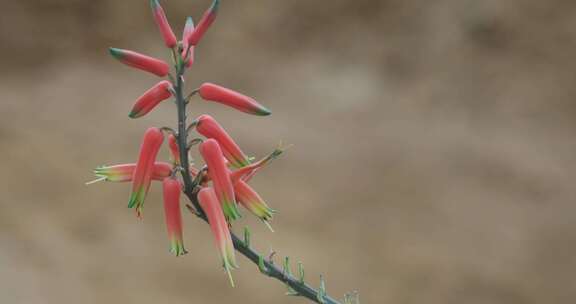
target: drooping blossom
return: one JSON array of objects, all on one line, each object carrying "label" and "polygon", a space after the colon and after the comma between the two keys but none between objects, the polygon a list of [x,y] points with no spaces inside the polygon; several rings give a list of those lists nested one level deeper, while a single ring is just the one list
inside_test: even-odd
[{"label": "drooping blossom", "polygon": [[177,256],[179,256],[187,253],[184,247],[182,225],[182,218],[180,205],[181,183],[174,177],[164,178],[163,185],[163,190],[164,208],[166,225],[170,244],[170,251]]},{"label": "drooping blossom", "polygon": [[133,173],[132,188],[128,206],[130,208],[135,208],[138,217],[141,217],[143,207],[145,199],[150,187],[154,165],[158,152],[162,144],[164,137],[162,131],[158,128],[153,127],[148,129],[145,133],[143,141],[141,145],[139,157]]},{"label": "drooping blossom", "polygon": [[234,282],[231,275],[231,270],[237,267],[234,248],[230,233],[228,224],[225,218],[220,204],[213,188],[209,187],[203,187],[198,194],[198,200],[207,217],[216,242],[217,247],[222,259],[223,265],[229,277],[231,285],[234,286]]}]

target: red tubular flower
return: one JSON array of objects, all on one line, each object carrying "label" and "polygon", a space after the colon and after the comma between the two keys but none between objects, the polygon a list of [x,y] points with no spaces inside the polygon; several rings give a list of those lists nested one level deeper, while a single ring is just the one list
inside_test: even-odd
[{"label": "red tubular flower", "polygon": [[178,166],[180,163],[180,157],[178,144],[176,136],[174,134],[170,134],[168,138],[168,141],[171,154],[171,158],[175,166]]},{"label": "red tubular flower", "polygon": [[216,18],[220,2],[219,0],[214,0],[211,5],[209,9],[204,13],[200,21],[192,34],[188,37],[188,41],[189,45],[195,46],[201,39],[210,26]]},{"label": "red tubular flower", "polygon": [[224,104],[246,113],[261,116],[266,116],[271,114],[270,110],[260,104],[252,98],[244,95],[237,92],[212,83],[203,83],[199,89],[199,94],[203,99]]},{"label": "red tubular flower", "polygon": [[[97,178],[97,179],[86,184],[90,184],[102,181],[115,182],[127,182],[132,181],[134,171],[137,165],[133,163],[131,164],[124,164],[109,166],[102,166],[95,168],[93,172]],[[167,177],[171,175],[173,167],[171,164],[164,162],[156,162],[153,167],[152,178],[154,180],[162,180]]]},{"label": "red tubular flower", "polygon": [[237,168],[245,166],[250,163],[246,155],[245,155],[234,141],[222,127],[209,115],[201,115],[196,121],[196,130],[205,137],[215,139],[221,147],[224,156],[231,164],[233,166]]},{"label": "red tubular flower", "polygon": [[154,108],[161,102],[167,99],[172,95],[171,90],[172,86],[170,82],[166,80],[163,80],[158,83],[147,91],[141,96],[137,100],[133,108],[129,114],[129,118],[138,118],[143,116],[150,112]]},{"label": "red tubular flower", "polygon": [[168,64],[161,60],[138,53],[133,51],[120,49],[116,48],[109,48],[109,53],[115,58],[121,62],[127,65],[141,70],[146,71],[161,77],[167,76],[169,72],[169,68]]},{"label": "red tubular flower", "polygon": [[149,189],[152,177],[152,173],[156,157],[161,146],[164,138],[162,131],[158,128],[152,128],[148,129],[145,133],[143,141],[140,150],[140,154],[135,168],[133,174],[133,184],[128,206],[130,208],[136,208],[137,215],[140,217],[145,199]]},{"label": "red tubular flower", "polygon": [[151,0],[150,3],[154,17],[156,23],[159,28],[165,43],[168,48],[174,48],[177,44],[177,40],[167,20],[165,13],[163,9],[157,0]]},{"label": "red tubular flower", "polygon": [[194,31],[194,23],[192,17],[187,17],[186,23],[183,31],[182,40],[182,52],[181,57],[186,61],[185,63],[188,68],[193,64],[194,60],[194,46],[189,44],[189,38]]},{"label": "red tubular flower", "polygon": [[170,244],[170,251],[177,256],[179,256],[187,253],[184,247],[183,241],[182,220],[180,205],[181,184],[175,177],[170,177],[163,180],[163,192],[164,204],[165,218]]},{"label": "red tubular flower", "polygon": [[275,211],[269,207],[256,191],[251,187],[243,180],[239,180],[234,186],[236,198],[240,204],[265,223],[272,232],[273,230],[269,223]]},{"label": "red tubular flower", "polygon": [[229,229],[228,224],[224,216],[216,195],[214,189],[206,187],[200,190],[198,194],[198,200],[207,217],[215,238],[216,244],[221,256],[223,263],[223,265],[229,277],[232,286],[235,286],[230,272],[232,268],[237,268],[234,248]]},{"label": "red tubular flower", "polygon": [[237,219],[241,217],[239,213],[235,199],[233,185],[231,181],[228,168],[226,166],[224,157],[223,157],[221,149],[216,140],[212,139],[208,139],[200,145],[200,152],[208,168],[208,174],[213,183],[213,186],[219,201],[222,205],[223,210],[227,220],[229,221]]}]

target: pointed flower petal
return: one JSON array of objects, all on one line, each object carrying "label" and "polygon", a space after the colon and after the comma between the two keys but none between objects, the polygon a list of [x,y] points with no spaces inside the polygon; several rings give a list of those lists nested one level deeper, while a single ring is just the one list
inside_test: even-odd
[{"label": "pointed flower petal", "polygon": [[213,188],[205,187],[200,190],[198,194],[198,198],[200,205],[207,216],[210,226],[215,238],[216,244],[222,259],[224,267],[230,278],[232,286],[234,286],[230,273],[231,269],[237,268],[234,248],[229,229],[228,224],[225,219],[220,205]]},{"label": "pointed flower petal", "polygon": [[191,36],[194,31],[194,21],[193,21],[192,17],[187,17],[186,23],[183,31],[182,40],[182,52],[181,57],[182,55],[183,60],[186,60],[186,67],[190,67],[193,64],[194,60],[194,46],[189,44],[189,37]]},{"label": "pointed flower petal", "polygon": [[197,45],[208,29],[213,22],[215,21],[217,14],[220,2],[219,0],[213,0],[213,1],[210,7],[203,15],[200,21],[192,34],[188,38],[188,43],[193,46]]},{"label": "pointed flower petal", "polygon": [[200,145],[200,152],[208,168],[208,174],[213,183],[214,189],[219,200],[227,220],[229,221],[237,219],[241,217],[236,204],[233,185],[231,181],[228,168],[226,166],[222,152],[216,140],[212,139],[208,139]]},{"label": "pointed flower petal", "polygon": [[130,118],[138,118],[144,116],[157,106],[161,102],[169,98],[173,94],[169,91],[172,87],[171,82],[164,80],[158,83],[138,98],[134,106],[129,115]]},{"label": "pointed flower petal", "polygon": [[247,156],[243,153],[235,142],[221,126],[209,115],[201,115],[196,122],[196,130],[202,135],[208,138],[214,139],[217,141],[221,148],[225,158],[230,162],[232,166],[239,168],[248,165],[249,163]]},{"label": "pointed flower petal", "polygon": [[244,95],[237,92],[212,83],[205,83],[200,86],[199,91],[200,96],[205,100],[212,101],[224,104],[246,113],[261,116],[266,116],[271,114],[270,110],[260,104],[252,98]]},{"label": "pointed flower petal", "polygon": [[240,180],[234,186],[236,196],[239,203],[257,217],[266,223],[272,219],[274,212],[265,202],[255,190],[244,181]]},{"label": "pointed flower petal", "polygon": [[155,160],[163,141],[163,132],[158,128],[149,128],[145,133],[143,141],[140,150],[140,154],[135,168],[133,174],[133,184],[128,206],[130,208],[136,208],[137,215],[141,218],[141,213],[147,193],[148,193],[152,177]]},{"label": "pointed flower petal", "polygon": [[169,72],[169,68],[168,64],[161,60],[138,53],[133,51],[120,49],[116,48],[109,48],[109,51],[112,56],[121,62],[127,65],[156,75],[160,77],[166,76]]},{"label": "pointed flower petal", "polygon": [[170,251],[177,256],[179,256],[187,253],[184,247],[183,240],[182,223],[182,219],[180,205],[181,184],[176,178],[170,177],[163,180],[163,190],[164,206],[166,226],[170,243]]},{"label": "pointed flower petal", "polygon": [[177,42],[176,36],[174,34],[169,24],[164,11],[160,4],[159,4],[158,0],[151,0],[150,2],[154,18],[164,40],[165,44],[168,48],[172,48],[176,46]]}]

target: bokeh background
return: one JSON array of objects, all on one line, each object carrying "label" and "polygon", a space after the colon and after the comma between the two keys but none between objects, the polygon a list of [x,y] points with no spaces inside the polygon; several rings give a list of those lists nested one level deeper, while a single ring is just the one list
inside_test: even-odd
[{"label": "bokeh background", "polygon": [[[320,273],[325,275],[329,294],[340,297],[347,291],[359,289],[363,303],[492,304],[570,303],[576,301],[576,214],[574,181],[576,177],[576,2],[556,0],[436,0],[319,0],[223,0],[219,18],[202,42],[188,80],[190,90],[202,81],[216,82],[251,95],[273,110],[271,118],[255,117],[194,99],[192,113],[209,113],[220,121],[250,155],[264,156],[281,141],[295,146],[254,179],[253,184],[279,213],[273,223],[277,231],[274,235],[248,216],[235,228],[252,227],[255,247],[263,252],[277,251],[277,261],[288,255],[306,266],[308,280],[317,286]],[[189,254],[179,259],[168,255],[159,186],[154,184],[143,222],[138,222],[126,207],[129,185],[111,184],[84,185],[94,166],[135,161],[143,131],[149,126],[175,125],[174,107],[168,102],[143,119],[129,120],[127,116],[134,100],[157,79],[119,64],[105,52],[110,45],[168,58],[145,0],[24,0],[3,2],[0,20],[0,243],[0,303],[306,303],[305,299],[282,296],[286,287],[263,276],[244,258],[238,259],[242,268],[234,272],[238,287],[231,289],[220,267],[208,227],[191,216],[186,218],[186,242]],[[180,32],[186,14],[199,19],[209,0],[164,0],[172,25]]]}]

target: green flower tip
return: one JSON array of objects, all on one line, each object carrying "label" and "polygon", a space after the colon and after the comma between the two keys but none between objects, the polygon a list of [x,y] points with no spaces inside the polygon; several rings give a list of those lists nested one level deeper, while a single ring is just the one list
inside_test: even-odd
[{"label": "green flower tip", "polygon": [[123,58],[124,56],[124,50],[116,48],[114,48],[110,47],[109,50],[110,55],[111,55],[115,58],[119,60]]},{"label": "green flower tip", "polygon": [[194,24],[193,18],[190,16],[189,15],[186,19],[186,27],[193,26]]},{"label": "green flower tip", "polygon": [[139,113],[136,111],[131,111],[128,116],[129,116],[129,118],[135,119],[140,117]]},{"label": "green flower tip", "polygon": [[220,2],[220,0],[214,0],[212,3],[211,8],[210,6],[210,11],[214,13],[215,11],[216,13],[219,8]]},{"label": "green flower tip", "polygon": [[178,242],[176,241],[171,244],[170,252],[176,256],[181,256],[187,254],[188,252],[180,242]]},{"label": "green flower tip", "polygon": [[150,0],[150,4],[153,9],[155,9],[161,5],[159,3],[158,0]]},{"label": "green flower tip", "polygon": [[267,116],[271,115],[271,111],[267,108],[263,106],[262,106],[256,110],[255,115],[262,116]]}]

